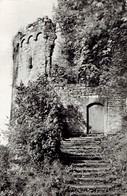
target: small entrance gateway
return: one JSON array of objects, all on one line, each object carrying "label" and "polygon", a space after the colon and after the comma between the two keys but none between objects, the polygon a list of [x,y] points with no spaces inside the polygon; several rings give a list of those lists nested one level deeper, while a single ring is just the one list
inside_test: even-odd
[{"label": "small entrance gateway", "polygon": [[87,134],[89,134],[104,133],[104,105],[102,103],[96,102],[94,102],[87,105],[87,113],[86,111],[87,119]]}]

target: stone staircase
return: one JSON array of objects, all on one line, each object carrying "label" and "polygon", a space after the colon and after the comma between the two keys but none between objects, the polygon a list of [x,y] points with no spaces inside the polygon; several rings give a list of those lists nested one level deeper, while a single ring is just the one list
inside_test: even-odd
[{"label": "stone staircase", "polygon": [[112,170],[111,165],[109,160],[107,160],[105,155],[103,152],[103,146],[104,136],[101,134],[97,134],[95,135],[90,135],[83,137],[72,138],[66,139],[61,142],[61,151],[64,156],[64,159],[70,161],[71,165],[69,173],[70,178],[66,180],[67,188],[68,186],[68,191],[67,196],[99,196],[97,195],[104,196],[109,196],[113,195],[115,196],[120,195],[118,192],[116,184],[116,178],[115,174],[112,173]]}]

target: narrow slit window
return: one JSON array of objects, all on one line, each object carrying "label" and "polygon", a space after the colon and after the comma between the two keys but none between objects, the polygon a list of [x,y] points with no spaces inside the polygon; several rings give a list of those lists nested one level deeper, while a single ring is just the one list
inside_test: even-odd
[{"label": "narrow slit window", "polygon": [[29,69],[32,69],[33,67],[32,61],[32,57],[30,57],[29,62]]}]

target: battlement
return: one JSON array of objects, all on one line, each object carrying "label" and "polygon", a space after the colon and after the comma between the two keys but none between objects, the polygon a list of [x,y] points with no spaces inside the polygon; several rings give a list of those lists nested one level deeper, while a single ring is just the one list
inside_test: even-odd
[{"label": "battlement", "polygon": [[25,30],[19,31],[15,36],[13,40],[13,55],[19,51],[19,47],[20,48],[24,47],[24,45],[28,45],[30,41],[31,38],[34,41],[38,41],[38,37],[41,33],[44,39],[49,39],[50,41],[54,41],[52,40],[56,39],[56,35],[51,32],[53,32],[57,31],[56,30],[56,25],[53,23],[51,22],[53,21],[46,16],[42,18],[38,18],[38,20],[37,21],[33,23],[28,25]]}]

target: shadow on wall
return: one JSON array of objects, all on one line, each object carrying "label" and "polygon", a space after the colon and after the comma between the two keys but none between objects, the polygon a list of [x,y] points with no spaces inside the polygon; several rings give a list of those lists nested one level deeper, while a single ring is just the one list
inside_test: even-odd
[{"label": "shadow on wall", "polygon": [[80,136],[84,135],[84,134],[86,131],[86,122],[84,120],[83,115],[79,112],[77,107],[75,107],[72,105],[68,105],[68,107],[66,108],[61,107],[60,109],[60,111],[61,109],[59,118],[61,119],[62,123],[62,135],[64,138]]},{"label": "shadow on wall", "polygon": [[127,114],[123,117],[122,122],[122,128],[124,132],[126,128],[127,130]]},{"label": "shadow on wall", "polygon": [[95,65],[91,64],[86,64],[85,66],[77,67],[69,67],[60,66],[56,64],[52,66],[52,77],[55,82],[66,82],[68,84],[85,84],[87,86],[93,87],[97,87],[99,84],[99,71],[96,67]]}]

